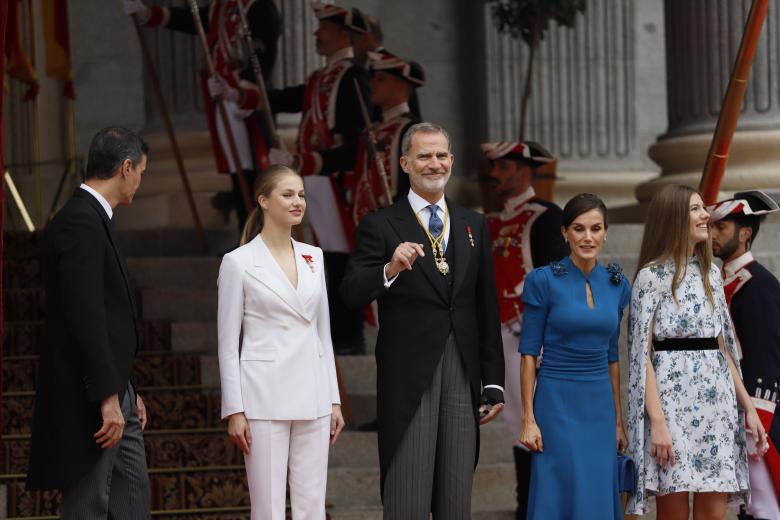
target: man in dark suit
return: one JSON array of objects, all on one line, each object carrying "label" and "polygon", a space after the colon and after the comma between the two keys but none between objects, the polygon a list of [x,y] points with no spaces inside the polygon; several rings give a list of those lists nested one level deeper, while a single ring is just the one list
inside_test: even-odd
[{"label": "man in dark suit", "polygon": [[131,381],[131,371],[137,348],[135,305],[124,258],[119,249],[112,222],[113,210],[117,205],[131,203],[146,168],[148,147],[137,135],[123,128],[111,127],[97,132],[90,146],[85,181],[48,226],[43,248],[43,272],[46,295],[44,335],[38,378],[27,485],[27,489],[62,489],[62,519],[149,519],[149,485],[142,432],[146,425],[146,410]]},{"label": "man in dark suit", "polygon": [[432,511],[434,519],[469,519],[473,473],[478,456],[479,423],[491,421],[503,408],[504,362],[490,240],[484,217],[461,207],[444,197],[444,189],[450,176],[453,157],[445,130],[428,122],[412,126],[403,137],[400,164],[409,177],[411,191],[392,206],[364,216],[357,231],[357,245],[341,288],[346,303],[355,308],[363,308],[374,299],[378,301],[380,329],[376,348],[378,431],[384,519],[427,519]]}]

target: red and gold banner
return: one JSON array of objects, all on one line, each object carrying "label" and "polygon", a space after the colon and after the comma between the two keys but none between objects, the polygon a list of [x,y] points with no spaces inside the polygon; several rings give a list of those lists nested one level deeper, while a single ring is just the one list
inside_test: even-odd
[{"label": "red and gold banner", "polygon": [[23,44],[22,17],[22,0],[10,0],[1,2],[7,5],[7,15],[2,18],[7,21],[4,54],[6,61],[4,69],[9,76],[28,85],[29,88],[23,99],[27,101],[34,99],[39,91],[39,87],[37,75],[31,61],[25,52],[25,48]]},{"label": "red and gold banner", "polygon": [[47,76],[59,79],[65,82],[64,95],[71,99],[75,99],[69,47],[69,32],[67,0],[41,0],[44,39],[46,59],[46,72]]},{"label": "red and gold banner", "polygon": [[[6,25],[8,18],[8,2],[5,0],[0,0],[0,70],[5,70]],[[3,259],[4,255],[3,238],[4,192],[4,182],[0,179],[0,274],[3,272]],[[4,174],[4,151],[3,138],[4,134],[3,123],[4,89],[0,87],[0,175]],[[2,373],[2,352],[0,349],[0,434],[2,434]],[[3,337],[3,298],[0,298],[0,337]],[[0,441],[0,464],[5,467],[3,459],[5,452],[1,445],[3,441]],[[3,277],[0,276],[0,294],[3,294]]]}]

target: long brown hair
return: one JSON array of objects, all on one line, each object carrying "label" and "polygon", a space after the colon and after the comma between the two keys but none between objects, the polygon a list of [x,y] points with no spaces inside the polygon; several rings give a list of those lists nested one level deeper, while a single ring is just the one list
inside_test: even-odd
[{"label": "long brown hair", "polygon": [[[253,196],[255,203],[261,195],[269,197],[282,178],[289,175],[300,177],[298,173],[286,166],[277,164],[271,166],[258,176],[254,184]],[[250,214],[247,219],[242,232],[240,241],[240,245],[244,245],[253,239],[262,231],[264,223],[264,216],[262,208],[256,206]]]},{"label": "long brown hair", "polygon": [[[675,270],[672,280],[672,295],[676,303],[679,303],[675,291],[685,275],[688,261],[690,237],[690,197],[698,192],[688,186],[669,184],[656,193],[649,203],[640,253],[637,272],[644,267],[661,264],[670,258],[674,258]],[[693,252],[699,260],[705,292],[710,303],[714,306],[714,298],[710,280],[710,273],[712,262],[711,234],[708,227],[708,239],[696,244]]]}]

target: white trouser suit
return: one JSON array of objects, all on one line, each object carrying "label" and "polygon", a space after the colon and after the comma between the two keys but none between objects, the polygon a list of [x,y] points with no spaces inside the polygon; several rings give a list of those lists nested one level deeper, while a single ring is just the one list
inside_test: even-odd
[{"label": "white trouser suit", "polygon": [[224,256],[219,272],[218,343],[222,398],[222,418],[242,411],[248,420],[252,437],[250,452],[245,459],[253,520],[285,520],[285,492],[288,472],[294,520],[321,520],[325,518],[325,494],[332,404],[340,404],[330,330],[322,250],[315,247],[292,240],[298,274],[298,287],[293,287],[258,234],[252,241]]}]

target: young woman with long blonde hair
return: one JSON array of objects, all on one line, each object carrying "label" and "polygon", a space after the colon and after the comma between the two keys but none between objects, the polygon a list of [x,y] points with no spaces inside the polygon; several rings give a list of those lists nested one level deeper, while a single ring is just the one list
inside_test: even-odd
[{"label": "young woman with long blonde hair", "polygon": [[724,519],[726,514],[728,494],[735,494],[746,500],[749,492],[745,425],[755,438],[760,452],[766,451],[766,434],[740,376],[737,344],[724,296],[720,271],[712,262],[709,216],[699,193],[687,186],[669,185],[658,191],[649,205],[640,254],[639,268],[632,291],[629,319],[629,376],[628,417],[629,451],[638,465],[638,491],[629,499],[628,512],[634,514],[646,513],[648,496],[655,494],[658,520],[689,519],[689,492],[694,494],[694,519]]},{"label": "young woman with long blonde hair", "polygon": [[222,417],[228,419],[229,437],[244,453],[251,504],[251,520],[285,520],[285,484],[289,481],[293,520],[324,520],[329,441],[334,444],[343,426],[330,327],[322,249],[292,240],[291,229],[302,221],[306,205],[302,178],[287,167],[275,165],[258,177],[255,187],[255,198],[259,206],[247,221],[241,246],[223,257],[218,282],[218,347],[222,396]]}]

